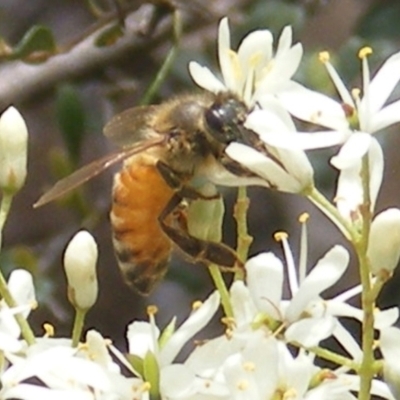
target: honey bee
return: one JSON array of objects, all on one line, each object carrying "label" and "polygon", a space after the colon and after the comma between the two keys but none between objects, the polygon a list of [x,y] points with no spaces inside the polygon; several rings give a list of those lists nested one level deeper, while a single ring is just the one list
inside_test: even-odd
[{"label": "honey bee", "polygon": [[174,216],[182,200],[216,198],[203,195],[201,188],[207,182],[229,186],[238,186],[242,184],[260,184],[259,178],[227,156],[224,151],[229,142],[236,141],[259,147],[255,134],[244,127],[244,122],[250,110],[237,96],[227,91],[217,94],[202,93],[178,96],[158,105],[131,108],[113,117],[104,128],[105,136],[121,146],[121,150],[90,163],[57,183],[36,202],[35,207],[41,206],[61,196],[97,175],[115,163],[123,161],[123,167],[115,174],[112,192],[112,205],[110,215],[114,249],[119,266],[128,285],[143,295],[147,295],[166,273],[173,243],[195,260],[215,263],[223,267],[232,268],[243,267],[234,251],[224,244],[205,241],[194,237],[187,231],[184,223]]}]

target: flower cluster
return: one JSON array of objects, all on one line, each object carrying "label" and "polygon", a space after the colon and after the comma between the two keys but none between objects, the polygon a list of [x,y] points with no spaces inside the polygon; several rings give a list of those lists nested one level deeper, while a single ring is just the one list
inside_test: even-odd
[{"label": "flower cluster", "polygon": [[[96,302],[98,289],[96,273],[97,245],[89,232],[81,231],[70,242],[63,257],[68,284],[68,298],[75,310],[75,321],[71,339],[53,337],[52,327],[47,324],[45,337],[36,337],[27,322],[28,313],[36,306],[35,292],[31,275],[25,270],[14,270],[7,283],[1,275],[0,294],[1,399],[32,399],[227,400],[301,400],[370,399],[372,395],[386,399],[395,399],[400,397],[400,329],[394,326],[399,316],[398,307],[381,310],[376,307],[376,300],[383,286],[391,276],[400,259],[400,209],[390,208],[376,214],[375,207],[384,174],[384,151],[373,134],[400,121],[400,101],[387,102],[400,78],[400,53],[390,56],[371,80],[368,63],[369,48],[361,49],[362,89],[348,89],[329,60],[329,54],[321,53],[320,58],[340,97],[338,101],[306,87],[293,79],[303,53],[301,43],[293,44],[291,27],[284,29],[274,50],[272,33],[267,30],[258,30],[246,35],[236,52],[231,47],[228,21],[225,17],[219,25],[218,50],[221,78],[196,62],[189,63],[190,74],[199,87],[217,95],[224,91],[238,97],[249,110],[243,127],[257,136],[259,143],[255,146],[232,142],[225,148],[226,156],[244,166],[268,187],[306,197],[320,209],[343,234],[348,246],[338,244],[321,251],[322,255],[315,265],[308,265],[307,214],[301,216],[300,250],[297,261],[290,247],[287,232],[278,232],[274,238],[281,243],[283,257],[267,251],[247,259],[242,273],[228,286],[213,275],[218,289],[202,302],[195,302],[187,319],[177,328],[175,318],[162,330],[156,324],[157,307],[148,307],[148,321],[133,321],[127,328],[128,353],[124,354],[98,332],[90,329],[82,339],[85,315]],[[0,214],[0,233],[3,228],[13,197],[25,181],[27,131],[23,119],[13,107],[0,117],[0,186],[3,193]],[[305,151],[339,145],[338,153],[329,162],[339,172],[335,197],[331,202],[315,187],[313,167]],[[223,310],[223,334],[194,345],[194,349],[183,361],[178,358],[181,349],[216,316],[221,305]],[[359,272],[359,285],[330,296],[323,294],[328,289],[332,290],[350,267],[350,248]],[[349,319],[360,325],[362,340],[357,341],[344,322]],[[306,121],[311,128],[309,132],[299,131],[296,120]],[[361,308],[349,303],[355,297],[361,297]],[[333,350],[332,343],[342,351]]]}]

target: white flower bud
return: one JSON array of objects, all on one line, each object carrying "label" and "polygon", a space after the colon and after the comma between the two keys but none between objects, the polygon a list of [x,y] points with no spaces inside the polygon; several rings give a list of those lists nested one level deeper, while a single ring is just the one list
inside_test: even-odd
[{"label": "white flower bud", "polygon": [[32,274],[28,271],[23,269],[17,269],[12,271],[8,280],[8,286],[9,290],[17,305],[29,305],[34,306],[36,303],[35,291]]},{"label": "white flower bud", "polygon": [[24,120],[19,112],[14,107],[10,107],[0,116],[0,188],[13,193],[17,192],[23,185],[25,181],[27,172],[27,149],[28,131]]},{"label": "white flower bud", "polygon": [[371,272],[377,274],[383,270],[390,272],[396,267],[400,256],[400,210],[395,208],[391,208],[382,212],[375,217],[371,225],[368,249],[367,253],[370,263]]},{"label": "white flower bud", "polygon": [[82,230],[74,236],[68,245],[64,255],[64,266],[68,283],[68,297],[70,302],[77,308],[85,310],[93,306],[97,298],[98,292],[98,285],[96,273],[96,265],[98,254],[97,244],[90,233]]}]

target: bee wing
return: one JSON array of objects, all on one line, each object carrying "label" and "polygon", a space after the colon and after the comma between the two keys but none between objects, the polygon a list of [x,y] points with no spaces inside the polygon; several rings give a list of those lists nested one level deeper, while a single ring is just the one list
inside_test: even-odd
[{"label": "bee wing", "polygon": [[121,147],[126,147],[131,145],[136,142],[148,139],[154,133],[151,127],[151,118],[153,114],[159,106],[155,105],[151,106],[141,106],[128,109],[114,116],[105,126],[103,130],[104,135],[115,144]]},{"label": "bee wing", "polygon": [[96,176],[109,167],[123,160],[148,149],[165,143],[165,137],[159,136],[152,139],[149,139],[143,142],[140,142],[128,148],[118,152],[106,155],[105,157],[98,159],[74,172],[65,178],[59,181],[43,195],[38,200],[34,205],[35,208],[42,206],[60,197],[84,183]]}]

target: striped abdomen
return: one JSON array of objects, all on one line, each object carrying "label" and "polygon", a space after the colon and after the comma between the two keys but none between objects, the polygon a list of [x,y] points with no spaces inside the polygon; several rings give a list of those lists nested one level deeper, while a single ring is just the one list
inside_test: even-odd
[{"label": "striped abdomen", "polygon": [[137,157],[131,162],[125,165],[123,169],[114,177],[112,210],[110,214],[113,232],[113,239],[114,247],[119,266],[127,283],[142,294],[149,294],[155,284],[165,275],[172,247],[171,241],[162,230],[158,221],[159,216],[166,206],[173,195],[172,189],[166,184],[153,163],[148,163],[145,158]]}]

